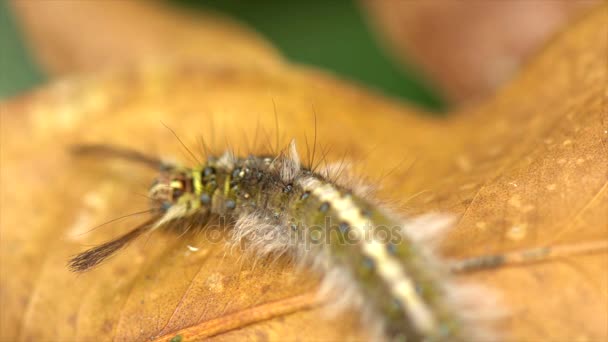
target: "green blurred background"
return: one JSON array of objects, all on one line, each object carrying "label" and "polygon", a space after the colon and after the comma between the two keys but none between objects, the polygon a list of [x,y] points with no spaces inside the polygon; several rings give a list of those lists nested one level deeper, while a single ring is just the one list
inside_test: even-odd
[{"label": "green blurred background", "polygon": [[[400,65],[384,51],[366,22],[356,2],[352,0],[313,0],[305,1],[263,0],[252,1],[244,0],[212,0],[206,1],[184,0],[172,0],[171,4],[195,10],[211,9],[234,18],[252,27],[266,37],[291,60],[299,63],[317,66],[322,69],[328,70],[344,78],[349,79],[391,96],[407,100],[434,111],[444,111],[446,104],[439,95],[413,66]],[[4,0],[0,0],[0,42],[1,46],[0,67],[0,98],[5,98],[19,93],[44,82],[45,78],[44,74],[27,52],[27,48],[19,31],[18,23],[11,13],[9,4]]]},{"label": "green blurred background", "polygon": [[26,90],[43,82],[45,79],[42,72],[30,57],[27,52],[18,28],[16,20],[11,13],[9,5],[6,0],[0,0],[0,99],[6,98]]}]

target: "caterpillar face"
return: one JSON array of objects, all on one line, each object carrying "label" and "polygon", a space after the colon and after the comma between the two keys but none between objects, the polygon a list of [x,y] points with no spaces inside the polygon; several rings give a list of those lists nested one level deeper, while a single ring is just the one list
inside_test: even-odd
[{"label": "caterpillar face", "polygon": [[149,190],[149,196],[156,205],[160,205],[160,209],[164,211],[168,210],[171,207],[176,204],[183,194],[192,192],[192,180],[188,173],[172,169],[168,169],[160,172],[159,176],[154,180]]}]

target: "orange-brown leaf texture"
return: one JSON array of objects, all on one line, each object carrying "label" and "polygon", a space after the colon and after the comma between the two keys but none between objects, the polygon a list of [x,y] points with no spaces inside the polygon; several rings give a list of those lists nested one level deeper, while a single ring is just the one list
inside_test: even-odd
[{"label": "orange-brown leaf texture", "polygon": [[[258,140],[274,140],[275,110],[282,142],[295,137],[301,152],[313,136],[316,115],[318,145],[331,147],[326,159],[338,162],[345,154],[363,175],[380,186],[380,198],[404,201],[404,213],[448,212],[460,218],[441,246],[442,255],[455,259],[535,247],[600,241],[608,239],[608,113],[607,98],[608,13],[605,5],[566,29],[535,57],[506,88],[487,101],[444,118],[433,118],[316,70],[290,65],[241,28],[224,33],[226,41],[207,60],[204,48],[186,48],[202,36],[214,37],[227,30],[220,21],[179,43],[187,53],[161,58],[144,59],[146,52],[125,53],[121,67],[91,70],[102,49],[86,48],[91,55],[53,64],[60,51],[50,51],[46,58],[58,73],[87,71],[56,80],[33,92],[1,103],[1,140],[0,341],[168,340],[179,334],[183,339],[328,340],[361,339],[366,336],[354,312],[328,320],[314,297],[318,276],[305,271],[297,272],[283,262],[252,262],[217,241],[226,232],[220,228],[183,236],[161,231],[141,239],[97,269],[77,276],[66,269],[66,259],[90,245],[115,237],[145,219],[138,215],[85,232],[106,221],[147,208],[146,189],[155,173],[126,161],[95,158],[74,158],[67,150],[76,143],[109,143],[188,161],[177,141],[161,122],[174,129],[185,143],[194,148],[200,135],[219,152],[227,145],[242,153],[259,130]],[[504,339],[516,341],[606,341],[608,337],[608,256],[605,252],[571,256],[540,263],[503,267],[458,276],[463,281],[481,284],[501,296],[499,332]],[[74,36],[59,32],[57,42],[69,43]],[[151,49],[154,36],[142,35],[142,44]],[[84,52],[73,46],[64,45],[72,57]],[[238,45],[242,52],[242,63],[234,52]]]}]

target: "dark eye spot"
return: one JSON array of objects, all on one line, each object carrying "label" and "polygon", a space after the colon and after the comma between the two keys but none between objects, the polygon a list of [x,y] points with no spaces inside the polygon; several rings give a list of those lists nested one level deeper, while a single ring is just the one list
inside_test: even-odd
[{"label": "dark eye spot", "polygon": [[293,190],[293,186],[292,184],[288,184],[283,188],[283,192],[285,193],[289,193]]},{"label": "dark eye spot", "polygon": [[200,197],[200,199],[201,203],[205,204],[209,204],[211,201],[211,197],[207,194],[202,194]]},{"label": "dark eye spot", "polygon": [[373,259],[366,257],[363,259],[362,266],[366,271],[370,271],[374,269],[375,265],[375,263]]},{"label": "dark eye spot", "polygon": [[228,209],[234,209],[236,206],[236,202],[233,200],[227,200],[225,205],[226,205],[227,210]]},{"label": "dark eye spot", "polygon": [[161,209],[164,211],[166,211],[171,207],[171,203],[169,202],[163,202],[161,205]]},{"label": "dark eye spot", "polygon": [[178,198],[182,195],[183,195],[184,191],[180,189],[174,188],[173,191],[173,199],[177,199]]},{"label": "dark eye spot", "polygon": [[304,192],[301,196],[300,199],[303,200],[307,199],[310,195],[310,192],[306,191],[308,192]]},{"label": "dark eye spot", "polygon": [[388,252],[393,255],[397,254],[397,247],[396,245],[392,243],[388,243],[386,247]]},{"label": "dark eye spot", "polygon": [[216,171],[215,168],[211,167],[205,167],[203,171],[203,175],[205,176],[209,176],[215,174]]},{"label": "dark eye spot", "polygon": [[349,229],[349,225],[345,222],[341,222],[339,225],[339,229],[342,234],[346,234],[347,233]]},{"label": "dark eye spot", "polygon": [[451,335],[454,330],[454,328],[453,324],[446,323],[439,325],[439,332],[440,336],[442,336],[447,337]]},{"label": "dark eye spot", "polygon": [[310,232],[310,237],[313,242],[317,242],[321,241],[322,235],[322,233],[318,230],[312,230],[314,231]]},{"label": "dark eye spot", "polygon": [[329,210],[330,206],[328,202],[323,202],[319,209],[322,213],[328,212],[327,211]]},{"label": "dark eye spot", "polygon": [[372,216],[372,212],[368,209],[362,209],[361,211],[361,215],[365,217],[369,217],[368,218]]},{"label": "dark eye spot", "polygon": [[403,309],[403,307],[401,303],[398,299],[392,299],[390,305],[390,309],[394,311],[395,312],[401,312]]}]

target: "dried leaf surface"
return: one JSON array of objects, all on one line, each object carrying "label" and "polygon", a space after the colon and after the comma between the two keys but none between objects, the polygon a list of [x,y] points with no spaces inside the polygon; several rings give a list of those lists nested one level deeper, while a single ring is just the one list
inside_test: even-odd
[{"label": "dried leaf surface", "polygon": [[[537,246],[606,240],[608,203],[608,124],[606,99],[606,7],[565,32],[531,63],[514,82],[489,102],[442,120],[417,115],[400,104],[373,95],[316,71],[288,66],[272,68],[230,62],[205,61],[158,64],[144,62],[127,71],[114,71],[61,80],[29,95],[2,104],[1,151],[1,180],[2,231],[0,268],[2,311],[0,340],[82,340],[95,339],[138,340],[171,337],[178,333],[191,339],[213,335],[215,339],[356,339],[364,336],[353,313],[327,321],[308,295],[316,289],[316,275],[294,271],[282,262],[254,264],[216,242],[222,231],[211,229],[195,236],[158,233],[140,240],[100,268],[81,276],[68,273],[65,260],[89,244],[101,242],[135,225],[142,217],[129,218],[84,234],[88,229],[119,216],[147,208],[143,194],[154,173],[122,161],[99,159],[74,160],[66,150],[72,143],[105,142],[187,160],[173,136],[160,122],[168,124],[191,147],[201,135],[220,151],[227,143],[237,151],[245,152],[258,124],[273,140],[275,108],[283,141],[295,136],[302,151],[305,134],[310,139],[314,131],[313,106],[317,117],[319,146],[331,146],[327,160],[339,160],[344,154],[382,187],[381,198],[405,200],[402,210],[412,214],[438,210],[459,215],[460,220],[443,243],[443,254],[456,258]],[[480,283],[502,295],[507,314],[500,331],[513,340],[606,340],[608,255],[602,253],[519,267],[508,267],[462,276],[462,280]]]}]

